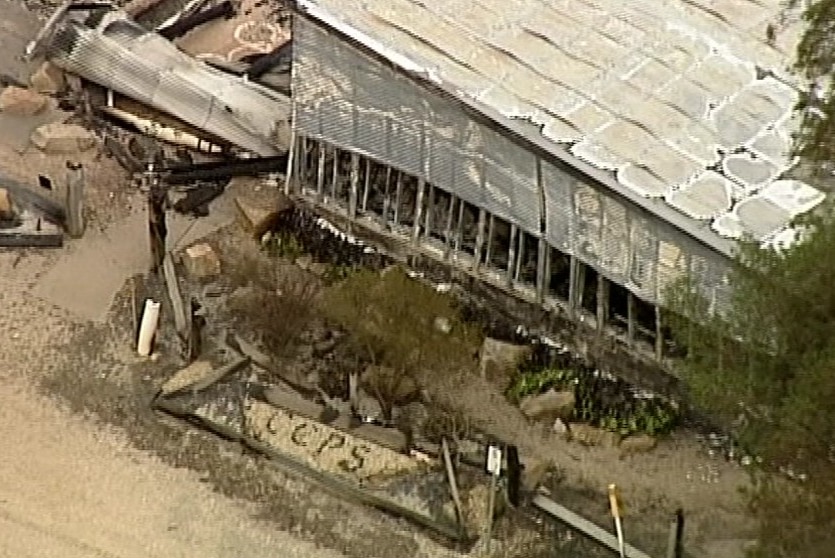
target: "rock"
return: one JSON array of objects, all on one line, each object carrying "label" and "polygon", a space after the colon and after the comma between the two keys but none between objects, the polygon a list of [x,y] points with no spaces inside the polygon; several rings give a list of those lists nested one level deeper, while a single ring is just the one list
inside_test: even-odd
[{"label": "rock", "polygon": [[213,373],[213,367],[211,363],[207,361],[198,360],[177,372],[167,381],[161,387],[160,394],[165,396],[181,390],[198,382],[209,375]]},{"label": "rock", "polygon": [[363,424],[351,430],[351,433],[358,437],[384,447],[400,452],[405,452],[407,448],[407,438],[405,434],[394,428],[390,428],[372,424]]},{"label": "rock", "polygon": [[184,265],[189,275],[194,278],[204,278],[219,275],[221,271],[221,265],[220,260],[217,254],[209,244],[201,243],[187,248],[185,252]]},{"label": "rock", "polygon": [[532,353],[532,347],[528,345],[518,345],[501,341],[489,337],[484,339],[480,352],[480,369],[483,378],[494,378],[501,377],[514,370],[526,358]]},{"label": "rock", "polygon": [[375,392],[382,391],[390,394],[393,404],[403,403],[416,398],[419,394],[419,387],[416,381],[409,375],[400,374],[388,367],[372,365],[366,368],[363,372],[360,379],[360,384],[370,392]]},{"label": "rock", "polygon": [[282,194],[268,189],[260,196],[252,192],[235,197],[235,202],[238,209],[239,220],[246,231],[252,233],[253,237],[259,240],[270,230],[275,226],[280,213],[292,206],[292,202]]},{"label": "rock", "polygon": [[452,325],[450,320],[445,317],[439,316],[434,319],[434,325],[435,329],[445,334],[449,334],[452,329]]},{"label": "rock", "polygon": [[574,409],[576,398],[573,391],[557,391],[550,389],[542,394],[526,396],[520,403],[520,408],[524,415],[532,420],[542,420],[549,423],[553,423],[556,419],[560,418],[565,419],[569,418]]},{"label": "rock", "polygon": [[325,340],[314,343],[312,349],[313,349],[312,353],[314,357],[319,358],[324,356],[333,351],[336,344],[336,339],[327,339]]},{"label": "rock", "polygon": [[367,419],[380,420],[383,416],[381,404],[376,399],[362,389],[360,389],[357,394],[356,411],[359,416]]},{"label": "rock", "polygon": [[649,452],[657,446],[657,439],[652,436],[643,434],[645,435],[635,435],[627,437],[620,442],[621,455],[624,456],[639,453]]},{"label": "rock", "polygon": [[66,84],[65,76],[62,70],[50,62],[44,61],[30,78],[30,84],[33,90],[39,93],[50,94],[54,94],[63,90]]},{"label": "rock", "polygon": [[78,153],[92,148],[96,143],[95,137],[86,129],[76,124],[50,123],[38,127],[31,136],[31,142],[45,153],[62,154]]},{"label": "rock", "polygon": [[587,446],[596,446],[613,448],[618,446],[620,441],[620,436],[615,433],[583,423],[570,423],[569,428],[571,439]]},{"label": "rock", "polygon": [[565,421],[561,418],[557,418],[554,423],[552,428],[553,432],[567,439],[570,438],[570,431]]},{"label": "rock", "polygon": [[11,219],[14,215],[13,207],[8,191],[4,188],[0,188],[0,220]]},{"label": "rock", "polygon": [[536,489],[549,470],[551,465],[550,461],[534,458],[530,458],[523,462],[524,467],[522,472],[521,481],[521,486],[524,491],[531,492]]},{"label": "rock", "polygon": [[10,114],[21,116],[32,116],[41,112],[47,106],[48,98],[35,91],[14,86],[8,86],[0,94],[0,111]]}]

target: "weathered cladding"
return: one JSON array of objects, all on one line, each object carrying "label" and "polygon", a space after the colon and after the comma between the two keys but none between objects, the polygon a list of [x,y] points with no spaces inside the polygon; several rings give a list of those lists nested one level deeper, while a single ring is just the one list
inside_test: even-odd
[{"label": "weathered cladding", "polygon": [[344,148],[355,150],[414,176],[422,178],[474,205],[484,208],[534,234],[539,233],[540,199],[536,182],[534,156],[500,134],[469,118],[448,101],[427,95],[423,89],[391,70],[377,63],[315,25],[299,18],[295,35],[296,77],[294,84],[294,96],[298,107],[297,128],[301,134],[315,137]]},{"label": "weathered cladding", "polygon": [[650,218],[644,212],[582,181],[548,161],[541,161],[541,180],[544,196],[540,196],[536,174],[537,156],[506,136],[474,120],[448,100],[430,94],[400,74],[377,62],[305,19],[297,17],[295,34],[294,95],[297,106],[298,133],[368,155],[373,159],[420,178],[536,236],[543,216],[547,242],[564,253],[573,255],[615,283],[622,284],[649,303],[663,302],[669,285],[690,271],[711,301],[720,306],[727,298],[727,260],[674,229],[671,225]]}]

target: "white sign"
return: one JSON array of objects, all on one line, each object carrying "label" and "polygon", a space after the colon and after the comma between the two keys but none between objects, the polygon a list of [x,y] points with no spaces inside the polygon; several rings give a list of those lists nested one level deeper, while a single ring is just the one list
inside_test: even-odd
[{"label": "white sign", "polygon": [[502,452],[500,448],[496,446],[488,446],[487,457],[487,472],[496,476],[500,476],[502,461]]}]

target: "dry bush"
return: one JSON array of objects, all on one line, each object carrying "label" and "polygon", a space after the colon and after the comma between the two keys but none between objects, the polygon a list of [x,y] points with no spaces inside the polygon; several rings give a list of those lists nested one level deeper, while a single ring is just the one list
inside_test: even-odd
[{"label": "dry bush", "polygon": [[273,356],[280,357],[288,356],[297,345],[302,334],[315,315],[320,288],[316,278],[292,265],[280,262],[261,256],[260,261],[255,257],[244,257],[242,264],[238,269],[237,276],[241,282],[245,280],[250,291],[235,304],[233,309],[246,324],[254,329],[261,337],[265,347]]},{"label": "dry bush", "polygon": [[[404,269],[395,266],[381,273],[368,270],[358,271],[328,290],[323,297],[322,311],[329,320],[348,333],[350,341],[364,360],[385,369],[391,370],[391,374],[383,375],[377,385],[370,388],[385,409],[391,407],[404,383],[413,382],[419,387],[473,369],[480,341],[480,332],[460,318],[454,298],[408,276]],[[437,328],[437,320],[442,320],[449,328]]]}]

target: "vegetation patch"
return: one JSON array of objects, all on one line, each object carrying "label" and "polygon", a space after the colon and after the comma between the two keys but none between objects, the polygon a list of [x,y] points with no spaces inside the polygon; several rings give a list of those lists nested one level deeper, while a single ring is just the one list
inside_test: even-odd
[{"label": "vegetation patch", "polygon": [[572,368],[538,367],[531,368],[521,367],[519,374],[506,393],[510,400],[518,402],[527,396],[540,394],[550,389],[574,392],[576,403],[569,419],[573,422],[581,422],[626,436],[640,434],[656,436],[668,433],[677,426],[680,416],[676,407],[664,399],[645,392],[638,391],[627,382],[595,370]]}]

